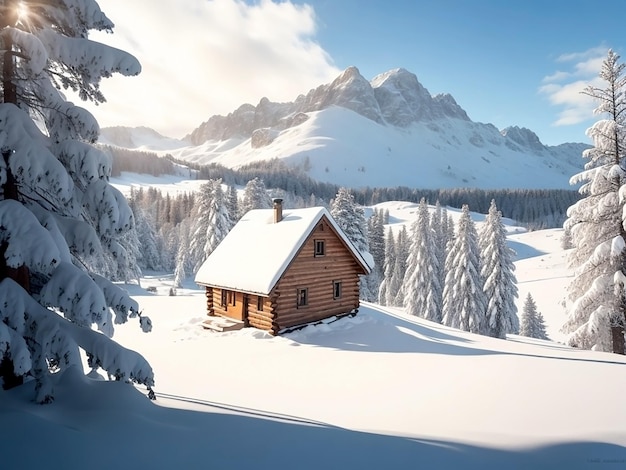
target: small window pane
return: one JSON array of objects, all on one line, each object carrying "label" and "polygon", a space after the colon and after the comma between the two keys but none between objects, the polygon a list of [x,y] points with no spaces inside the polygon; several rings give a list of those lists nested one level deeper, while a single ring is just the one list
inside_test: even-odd
[{"label": "small window pane", "polygon": [[314,243],[314,255],[317,256],[324,256],[325,254],[325,244],[324,240],[315,240]]},{"label": "small window pane", "polygon": [[297,306],[300,307],[308,305],[308,289],[304,288],[300,288],[302,289],[298,289],[297,296]]},{"label": "small window pane", "polygon": [[341,281],[334,281],[333,284],[333,299],[337,299],[341,298],[342,294],[342,285]]}]

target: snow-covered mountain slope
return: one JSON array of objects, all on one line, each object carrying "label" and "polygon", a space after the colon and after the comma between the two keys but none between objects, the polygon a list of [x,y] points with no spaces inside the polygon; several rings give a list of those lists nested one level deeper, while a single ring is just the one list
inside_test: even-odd
[{"label": "snow-covered mountain slope", "polygon": [[165,151],[171,149],[177,149],[190,144],[189,142],[164,136],[152,129],[147,127],[139,127],[133,128],[118,126],[116,127],[109,127],[101,129],[101,133],[99,138],[99,142],[106,145],[111,145],[136,150]]},{"label": "snow-covered mountain slope", "polygon": [[477,187],[484,188],[569,188],[569,178],[583,168],[582,151],[589,146],[581,143],[569,143],[557,146],[545,146],[531,130],[515,126],[499,131],[494,125],[474,122],[450,95],[430,95],[413,74],[403,69],[392,70],[367,81],[355,67],[350,67],[332,82],[314,89],[290,103],[273,103],[264,97],[257,106],[246,104],[226,116],[213,116],[181,141],[156,139],[144,130],[125,135],[120,131],[120,139],[105,131],[105,137],[113,144],[127,146],[130,140],[134,146],[166,151],[183,160],[201,164],[217,163],[232,168],[277,159],[291,166],[300,167],[315,179],[350,187],[384,187],[405,186],[423,188]]}]

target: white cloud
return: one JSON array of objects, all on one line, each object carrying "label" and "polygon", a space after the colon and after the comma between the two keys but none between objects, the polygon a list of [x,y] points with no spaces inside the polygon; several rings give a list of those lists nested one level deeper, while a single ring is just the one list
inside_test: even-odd
[{"label": "white cloud", "polygon": [[568,65],[569,70],[561,70],[545,77],[542,81],[543,85],[539,87],[539,93],[546,96],[551,104],[562,108],[553,124],[557,126],[574,125],[587,121],[593,117],[593,111],[596,105],[593,99],[581,92],[588,86],[603,86],[598,76],[602,63],[606,56],[608,48],[603,46],[598,46],[582,52],[564,54],[557,58],[557,62]]},{"label": "white cloud", "polygon": [[91,35],[93,39],[121,48],[135,55],[142,64],[142,73],[137,77],[113,77],[103,81],[102,89],[109,102],[97,107],[87,106],[96,116],[101,126],[122,125],[151,127],[169,136],[182,137],[214,114],[227,114],[246,102],[256,104],[263,96],[275,101],[290,101],[310,89],[333,79],[339,72],[326,52],[316,41],[316,18],[314,10],[308,5],[262,0],[251,5],[239,0],[136,0],[125,2],[114,0],[99,0],[100,7],[116,25],[113,35]]}]

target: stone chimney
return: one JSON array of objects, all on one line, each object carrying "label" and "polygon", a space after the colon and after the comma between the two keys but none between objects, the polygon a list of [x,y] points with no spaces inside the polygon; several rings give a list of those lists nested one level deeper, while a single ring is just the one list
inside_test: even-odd
[{"label": "stone chimney", "polygon": [[277,198],[273,199],[274,222],[275,223],[277,223],[281,221],[283,217],[282,214],[282,204],[283,200],[279,198]]}]

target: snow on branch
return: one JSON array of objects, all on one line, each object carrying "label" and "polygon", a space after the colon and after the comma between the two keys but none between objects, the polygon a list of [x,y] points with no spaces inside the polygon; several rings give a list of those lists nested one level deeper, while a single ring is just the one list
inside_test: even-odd
[{"label": "snow on branch", "polygon": [[[50,58],[71,67],[81,70],[83,76],[90,83],[98,84],[102,77],[108,77],[115,73],[119,73],[126,76],[138,75],[141,71],[141,65],[135,57],[124,51],[84,38],[75,38],[63,36],[51,29],[47,28],[36,33],[41,41],[47,47]],[[97,60],[86,62],[85,57],[97,57]]]},{"label": "snow on branch", "polygon": [[[0,282],[0,356],[8,350],[14,362],[14,371],[20,375],[30,372],[37,381],[37,401],[41,403],[53,400],[53,391],[50,377],[49,364],[53,363],[63,370],[75,365],[82,370],[79,348],[87,352],[90,356],[93,367],[101,367],[111,375],[120,380],[130,380],[151,387],[154,383],[154,375],[151,367],[143,356],[120,345],[106,336],[89,328],[74,324],[40,305],[13,280],[6,278]],[[26,331],[30,336],[26,342],[22,337]]]},{"label": "snow on branch", "polygon": [[75,339],[80,348],[86,351],[90,356],[90,364],[92,368],[100,367],[118,380],[128,380],[151,387],[154,385],[154,373],[148,361],[140,354],[132,350],[125,348],[107,337],[92,330],[81,328],[67,321],[62,324],[62,328]]},{"label": "snow on branch", "polygon": [[[114,26],[112,22],[101,10],[96,0],[61,0],[65,8],[59,9],[56,5],[49,7],[43,5],[42,7],[48,15],[52,16],[59,22],[63,21],[73,25],[82,25],[84,32],[93,29],[101,31],[111,31]],[[62,12],[60,15],[59,10]]]},{"label": "snow on branch", "polygon": [[88,186],[84,194],[83,204],[91,218],[97,226],[98,233],[106,237],[110,237],[115,234],[119,234],[130,229],[134,224],[132,212],[127,203],[125,198],[121,192],[103,180],[97,180]]},{"label": "snow on branch", "polygon": [[74,181],[80,183],[81,188],[84,188],[93,181],[110,176],[112,164],[110,157],[100,150],[86,143],[73,140],[67,140],[60,143],[55,151],[58,157],[72,177]]},{"label": "snow on branch", "polygon": [[101,244],[97,234],[92,226],[86,222],[57,215],[54,215],[54,220],[58,229],[63,236],[68,247],[71,253],[84,256],[91,255],[102,250]]},{"label": "snow on branch", "polygon": [[40,294],[40,303],[45,306],[58,308],[69,320],[83,327],[90,327],[92,323],[96,324],[99,330],[109,337],[113,335],[113,326],[110,312],[107,307],[104,295],[89,275],[70,263],[59,263],[48,282],[43,287]]},{"label": "snow on branch", "polygon": [[[17,333],[15,330],[7,325],[2,321],[0,321],[0,360],[4,357],[9,357],[13,364],[13,373],[18,376],[26,374],[32,367],[31,357],[26,343],[22,335]],[[0,309],[0,320],[3,320],[3,309]]]},{"label": "snow on branch", "polygon": [[47,52],[41,41],[36,37],[31,34],[12,27],[5,27],[0,32],[0,39],[3,43],[9,40],[20,49],[21,55],[25,59],[23,65],[29,73],[29,75],[35,76],[42,72],[46,65],[48,58]]},{"label": "snow on branch", "polygon": [[0,243],[6,242],[7,246],[4,255],[7,266],[15,268],[25,265],[34,270],[49,275],[61,260],[61,254],[54,240],[48,231],[42,227],[34,214],[17,201],[11,200],[1,200],[0,205]]},{"label": "snow on branch", "polygon": [[[26,113],[11,103],[2,103],[0,107],[0,147],[6,147],[14,151],[10,159],[10,165],[12,173],[16,177],[22,193],[26,192],[26,188],[35,188],[45,186],[47,194],[64,204],[71,198],[73,191],[73,182],[64,167],[48,149],[48,139],[44,136]],[[3,159],[0,164],[2,182],[4,182],[6,169]]]},{"label": "snow on branch", "polygon": [[137,301],[131,298],[125,290],[103,277],[92,273],[91,276],[96,284],[97,284],[104,294],[107,304],[115,312],[115,324],[121,324],[126,323],[129,317],[133,317],[139,314],[139,307]]}]

